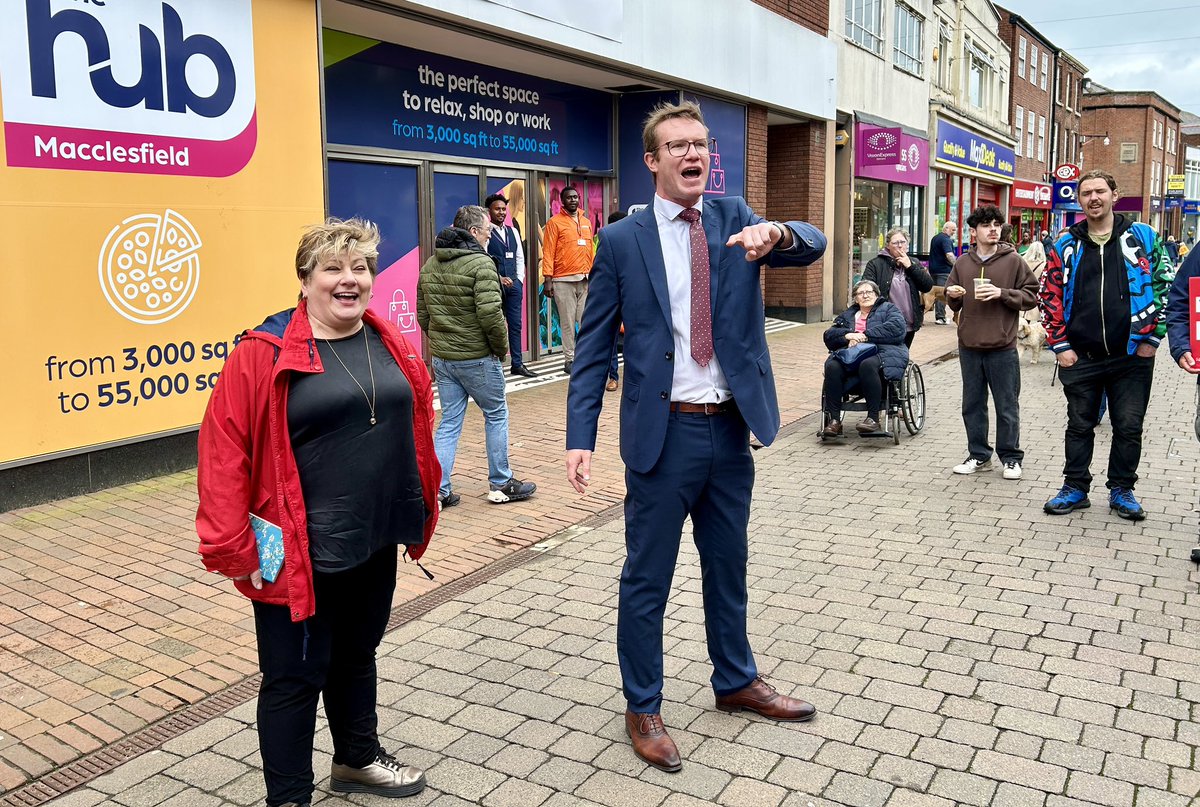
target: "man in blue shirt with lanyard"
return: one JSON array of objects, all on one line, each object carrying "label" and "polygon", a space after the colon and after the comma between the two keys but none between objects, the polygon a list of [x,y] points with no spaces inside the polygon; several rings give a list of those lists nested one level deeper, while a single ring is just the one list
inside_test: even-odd
[{"label": "man in blue shirt with lanyard", "polygon": [[523,351],[521,341],[522,324],[523,284],[525,269],[524,251],[520,234],[513,226],[505,224],[507,216],[507,200],[502,194],[496,193],[487,197],[484,205],[488,211],[493,227],[486,249],[496,262],[503,291],[503,312],[508,328],[511,362],[511,371],[514,376],[536,377],[537,373],[523,365]]}]

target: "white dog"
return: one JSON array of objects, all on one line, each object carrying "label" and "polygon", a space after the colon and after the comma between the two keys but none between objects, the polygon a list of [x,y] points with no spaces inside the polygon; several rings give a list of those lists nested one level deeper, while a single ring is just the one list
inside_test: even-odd
[{"label": "white dog", "polygon": [[1032,322],[1021,316],[1018,321],[1017,347],[1020,355],[1026,351],[1030,352],[1030,363],[1035,364],[1039,363],[1041,353],[1046,343],[1047,335],[1043,326],[1037,322]]}]

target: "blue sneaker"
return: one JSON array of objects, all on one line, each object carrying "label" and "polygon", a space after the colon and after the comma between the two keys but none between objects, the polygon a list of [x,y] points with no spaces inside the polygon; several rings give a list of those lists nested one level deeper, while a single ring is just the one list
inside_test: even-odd
[{"label": "blue sneaker", "polygon": [[1146,513],[1134,496],[1132,489],[1121,487],[1115,487],[1109,491],[1110,510],[1115,510],[1118,516],[1127,520],[1138,521],[1145,519]]},{"label": "blue sneaker", "polygon": [[1086,492],[1068,484],[1064,484],[1058,493],[1044,504],[1044,511],[1049,514],[1064,515],[1078,509],[1084,509],[1091,506]]}]

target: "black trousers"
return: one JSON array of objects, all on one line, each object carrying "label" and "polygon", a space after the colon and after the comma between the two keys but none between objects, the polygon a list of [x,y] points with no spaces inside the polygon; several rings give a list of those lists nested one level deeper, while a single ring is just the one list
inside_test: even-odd
[{"label": "black trousers", "polygon": [[522,337],[522,316],[523,286],[520,281],[515,281],[512,287],[502,289],[503,296],[502,300],[503,312],[508,329],[510,358],[512,368],[517,368],[523,366]]},{"label": "black trousers", "polygon": [[859,380],[859,390],[864,397],[867,408],[866,416],[878,420],[882,403],[883,391],[880,360],[878,354],[863,359],[855,370],[848,371],[843,363],[832,354],[826,360],[824,371],[824,394],[826,411],[830,419],[841,420],[841,405],[847,384],[851,376]]},{"label": "black trousers", "polygon": [[334,746],[333,762],[362,768],[373,762],[378,751],[376,700],[376,652],[386,628],[395,586],[398,549],[393,545],[377,552],[359,567],[336,573],[314,572],[316,615],[301,623],[292,623],[288,607],[253,602],[262,682],[257,711],[260,746],[269,807],[311,801],[314,785],[312,761],[318,697],[322,695]]},{"label": "black trousers", "polygon": [[1059,376],[1067,400],[1066,457],[1064,476],[1066,483],[1088,492],[1092,478],[1090,467],[1094,449],[1094,430],[1099,417],[1101,401],[1107,395],[1109,416],[1113,433],[1107,473],[1107,487],[1133,488],[1138,480],[1137,468],[1140,462],[1143,423],[1153,381],[1154,358],[1126,355],[1093,360],[1082,357],[1070,368],[1059,368]]},{"label": "black trousers", "polygon": [[988,442],[989,423],[988,396],[990,392],[997,419],[995,452],[1002,462],[1023,462],[1024,454],[1020,446],[1020,419],[1019,400],[1021,385],[1021,373],[1017,349],[979,350],[959,347],[959,364],[963,384],[962,415],[967,436],[969,457],[982,461],[990,460],[994,450]]}]

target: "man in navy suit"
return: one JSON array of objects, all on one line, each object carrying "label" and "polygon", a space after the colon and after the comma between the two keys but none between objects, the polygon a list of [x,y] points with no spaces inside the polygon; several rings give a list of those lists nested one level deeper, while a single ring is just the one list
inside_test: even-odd
[{"label": "man in navy suit", "polygon": [[687,102],[654,108],[644,124],[644,159],[656,182],[654,204],[602,230],[569,388],[565,469],[570,482],[582,494],[587,486],[612,343],[623,320],[626,370],[621,409],[620,448],[626,466],[625,533],[627,557],[621,574],[617,645],[627,707],[626,725],[635,753],[651,765],[672,772],[682,768],[678,751],[661,721],[663,621],[684,521],[690,514],[701,566],[706,629],[718,710],[747,709],[778,720],[806,721],[816,714],[812,704],[780,694],[759,677],[747,636],[747,531],[754,474],[748,432],[769,445],[778,431],[780,418],[764,327],[764,309],[759,283],[759,264],[805,266],[821,257],[827,240],[810,224],[768,222],[753,213],[742,198],[703,199],[709,176],[711,141],[698,105]]},{"label": "man in navy suit", "polygon": [[502,194],[496,193],[487,197],[484,204],[493,225],[486,249],[496,262],[502,288],[504,316],[508,327],[511,363],[511,372],[514,376],[537,377],[536,373],[523,364],[523,350],[521,342],[522,322],[523,287],[525,272],[525,262],[521,236],[515,227],[506,224],[508,201]]}]

